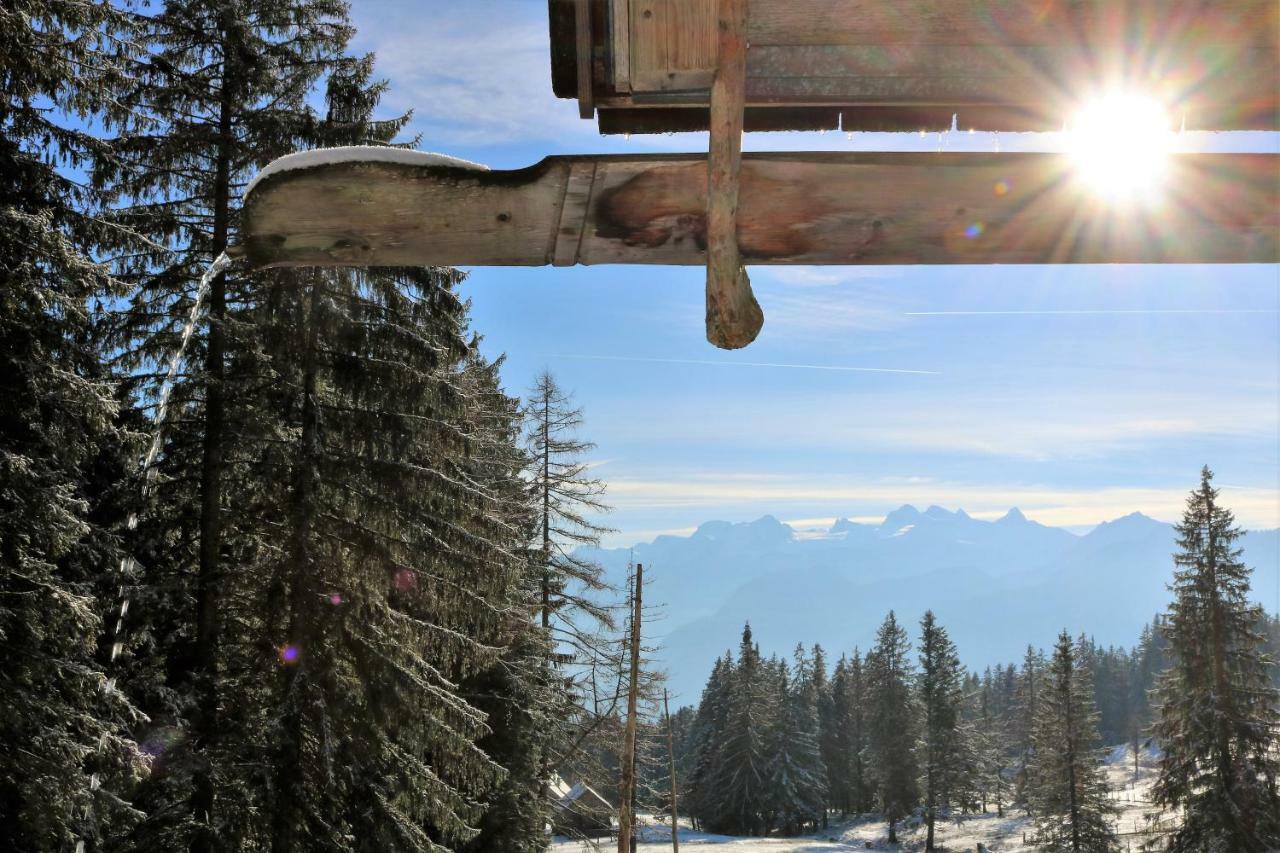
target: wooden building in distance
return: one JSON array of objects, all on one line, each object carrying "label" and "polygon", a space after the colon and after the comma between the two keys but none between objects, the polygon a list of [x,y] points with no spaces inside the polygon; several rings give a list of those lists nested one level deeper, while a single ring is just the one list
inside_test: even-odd
[{"label": "wooden building in distance", "polygon": [[551,780],[549,791],[552,801],[551,834],[574,838],[586,838],[591,839],[612,837],[617,833],[617,810],[596,791],[584,782],[580,781],[571,786],[556,773]]}]

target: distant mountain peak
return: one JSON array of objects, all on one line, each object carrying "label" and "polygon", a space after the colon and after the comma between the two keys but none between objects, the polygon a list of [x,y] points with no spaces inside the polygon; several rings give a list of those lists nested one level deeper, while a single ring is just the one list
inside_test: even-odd
[{"label": "distant mountain peak", "polygon": [[861,526],[847,518],[841,518],[836,519],[827,532],[833,534],[846,533]]},{"label": "distant mountain peak", "polygon": [[955,517],[955,514],[940,506],[936,505],[930,505],[924,513],[926,517],[937,519],[949,519]]},{"label": "distant mountain peak", "polygon": [[917,508],[909,504],[905,504],[887,515],[879,528],[882,533],[893,534],[908,526],[916,524],[922,516]]},{"label": "distant mountain peak", "polygon": [[691,538],[709,540],[757,541],[761,539],[776,540],[791,540],[794,536],[794,530],[770,514],[748,522],[737,523],[720,520],[708,521],[697,527]]},{"label": "distant mountain peak", "polygon": [[1024,514],[1016,507],[1012,507],[1008,511],[997,523],[1025,523],[1028,521]]},{"label": "distant mountain peak", "polygon": [[692,536],[695,538],[716,538],[728,532],[732,527],[732,523],[721,520],[712,520],[703,523],[697,527]]}]

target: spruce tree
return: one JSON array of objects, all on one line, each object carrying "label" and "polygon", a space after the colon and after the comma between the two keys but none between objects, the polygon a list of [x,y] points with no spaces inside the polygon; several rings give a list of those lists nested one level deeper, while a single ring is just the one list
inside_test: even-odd
[{"label": "spruce tree", "polygon": [[1116,849],[1117,839],[1110,821],[1115,811],[1097,756],[1097,712],[1089,669],[1065,630],[1059,637],[1039,695],[1033,733],[1034,752],[1027,774],[1027,799],[1036,823],[1036,842],[1045,850],[1078,853],[1101,853]]},{"label": "spruce tree", "polygon": [[[255,383],[271,372],[255,312],[262,310],[267,283],[291,280],[283,273],[252,277],[224,272],[213,279],[207,297],[208,322],[191,342],[187,366],[170,404],[176,427],[159,463],[157,487],[134,546],[146,568],[139,603],[147,621],[129,634],[135,651],[129,682],[158,728],[182,733],[165,755],[166,774],[153,778],[144,794],[151,816],[139,846],[214,851],[254,833],[243,821],[260,810],[263,782],[247,778],[235,751],[260,752],[250,731],[261,731],[268,721],[226,712],[259,706],[263,685],[242,681],[253,696],[228,695],[227,673],[240,664],[237,651],[223,651],[229,635],[254,629],[254,614],[234,610],[242,569],[258,551],[281,546],[243,513],[266,493],[247,464],[250,451],[279,437],[249,402],[261,396]],[[234,0],[169,0],[153,14],[137,16],[145,55],[132,69],[134,84],[118,93],[113,113],[122,130],[95,167],[96,181],[110,187],[120,206],[114,218],[150,240],[148,250],[117,254],[119,273],[137,286],[116,344],[144,400],[157,363],[173,350],[201,274],[233,241],[240,193],[256,168],[289,151],[327,143],[317,131],[323,120],[309,104],[316,83],[348,61],[344,53],[351,29],[341,0]]]},{"label": "spruce tree", "polygon": [[119,84],[131,41],[130,24],[122,8],[111,3],[15,0],[0,15],[0,271],[0,593],[0,850],[70,850],[80,841],[94,847],[136,817],[121,799],[138,770],[137,751],[127,735],[132,715],[98,651],[107,609],[117,602],[102,600],[121,557],[116,536],[123,523],[118,491],[134,447],[124,431],[96,332],[100,317],[97,304],[120,293],[120,286],[93,257],[105,246],[129,240],[98,217],[100,198],[77,176],[103,147],[83,127],[99,120]]},{"label": "spruce tree", "polygon": [[887,822],[890,843],[897,842],[896,825],[911,812],[919,802],[917,742],[917,709],[911,686],[914,675],[909,658],[910,644],[906,633],[891,610],[877,632],[876,643],[868,657],[866,675],[869,689],[868,738],[870,770],[881,812]]},{"label": "spruce tree", "polygon": [[962,782],[964,750],[960,721],[960,708],[962,697],[960,665],[956,650],[945,629],[937,623],[932,611],[926,611],[921,623],[920,653],[919,700],[921,711],[920,741],[918,751],[922,773],[921,777],[925,820],[927,830],[925,850],[934,851],[934,828],[938,812],[948,808]]},{"label": "spruce tree", "polygon": [[802,645],[796,648],[794,670],[789,673],[785,662],[781,662],[777,675],[777,706],[770,732],[770,804],[777,817],[777,821],[784,834],[795,835],[805,826],[817,826],[821,820],[827,796],[825,770],[820,752],[816,700],[811,664],[805,655]]},{"label": "spruce tree", "polygon": [[828,819],[827,810],[836,795],[834,781],[837,771],[833,771],[832,763],[835,758],[837,738],[837,707],[833,691],[833,687],[826,670],[826,655],[821,645],[815,644],[812,649],[813,685],[817,706],[819,752],[826,772],[827,799],[822,812],[822,827],[826,828]]},{"label": "spruce tree", "polygon": [[1260,851],[1280,848],[1280,756],[1280,704],[1267,672],[1276,665],[1260,651],[1262,610],[1249,602],[1249,569],[1241,560],[1237,542],[1242,532],[1212,486],[1212,472],[1205,466],[1199,487],[1190,494],[1178,531],[1172,603],[1164,627],[1173,664],[1159,684],[1160,707],[1156,730],[1163,752],[1153,796],[1157,803],[1182,809],[1184,818],[1168,844],[1173,851]]},{"label": "spruce tree", "polygon": [[467,461],[470,476],[497,496],[505,508],[494,521],[507,527],[508,546],[520,557],[520,582],[510,585],[498,643],[504,650],[500,658],[461,684],[465,698],[486,714],[489,731],[476,745],[506,772],[502,780],[483,797],[484,812],[478,823],[479,832],[465,848],[477,852],[494,850],[530,853],[543,850],[550,803],[543,786],[553,724],[551,715],[558,704],[560,685],[554,682],[546,665],[549,639],[533,618],[540,598],[541,571],[520,547],[528,538],[534,517],[520,473],[527,469],[528,458],[519,450],[519,432],[523,425],[517,401],[503,393],[499,379],[501,360],[486,364],[477,352],[478,341],[473,341],[461,376],[475,447]]},{"label": "spruce tree", "polygon": [[687,810],[697,826],[712,828],[721,826],[724,818],[723,791],[717,786],[722,777],[723,751],[731,704],[731,689],[733,666],[731,653],[727,652],[716,660],[700,698],[690,737],[693,764],[688,783]]},{"label": "spruce tree", "polygon": [[871,810],[873,798],[873,778],[868,766],[868,710],[869,692],[866,660],[856,646],[846,663],[842,705],[842,749],[845,757],[848,809],[859,814]]},{"label": "spruce tree", "polygon": [[767,676],[766,665],[753,642],[749,624],[744,627],[738,659],[731,681],[728,718],[717,784],[723,792],[723,831],[733,834],[763,835],[766,828],[766,816],[770,809],[769,786],[770,781],[768,727],[774,713],[773,692]]},{"label": "spruce tree", "polygon": [[977,698],[978,706],[974,721],[974,750],[978,780],[977,789],[980,796],[980,807],[986,813],[989,803],[993,802],[998,816],[1003,817],[1003,808],[1008,792],[1008,784],[1004,774],[1006,750],[1006,726],[997,706],[995,683],[991,669],[987,668],[982,678]]},{"label": "spruce tree", "polygon": [[[1018,753],[1018,767],[1015,782],[1015,795],[1020,805],[1027,806],[1026,789],[1028,769],[1034,757],[1034,733],[1045,663],[1043,652],[1028,645],[1020,671],[1016,675],[1011,711],[1013,718],[1011,727],[1015,746]],[[1011,664],[1009,674],[1012,679],[1015,674]]]}]

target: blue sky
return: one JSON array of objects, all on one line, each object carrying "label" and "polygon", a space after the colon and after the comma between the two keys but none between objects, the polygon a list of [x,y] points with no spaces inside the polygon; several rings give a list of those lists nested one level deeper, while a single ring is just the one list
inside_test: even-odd
[{"label": "blue sky", "polygon": [[[610,483],[612,545],[690,529],[706,519],[750,520],[766,513],[807,527],[841,516],[876,520],[903,502],[961,507],[978,517],[996,517],[1015,504],[1034,520],[1081,529],[1135,510],[1172,521],[1205,462],[1214,468],[1227,501],[1248,527],[1280,527],[1280,267],[1250,266],[901,267],[755,267],[750,273],[767,322],[757,343],[733,354],[713,349],[703,338],[703,269],[625,266],[472,270],[464,288],[489,355],[507,354],[505,381],[513,393],[527,389],[536,373],[548,367],[585,409],[597,475]],[[549,154],[706,150],[705,134],[604,138],[551,90],[543,0],[352,0],[358,49],[376,52],[380,74],[390,79],[387,110],[413,109],[422,147],[503,168],[526,166]],[[749,134],[746,149],[1035,150],[1053,146],[1053,138],[1004,134],[791,134]],[[1206,150],[1280,151],[1276,134],[1188,134],[1187,144]]]}]

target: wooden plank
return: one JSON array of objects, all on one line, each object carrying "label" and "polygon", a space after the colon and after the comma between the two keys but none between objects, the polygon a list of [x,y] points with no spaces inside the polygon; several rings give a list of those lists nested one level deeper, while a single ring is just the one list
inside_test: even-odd
[{"label": "wooden plank", "polygon": [[715,0],[633,0],[632,28],[629,34],[629,44],[635,58],[631,65],[631,89],[640,92],[673,91],[710,88],[715,59]]},{"label": "wooden plank", "polygon": [[575,0],[575,38],[577,46],[577,95],[580,117],[586,119],[595,118],[594,100],[593,47],[591,13],[591,0]]},{"label": "wooden plank", "polygon": [[[1182,154],[1171,157],[1165,199],[1148,209],[1112,206],[1074,178],[1071,158],[1055,154],[875,153],[743,154],[736,239],[747,264],[817,264],[1280,263],[1280,156],[1264,154]],[[244,203],[241,250],[254,266],[543,265],[554,261],[561,205],[574,164],[594,164],[594,179],[577,264],[706,264],[707,157],[701,155],[551,157],[522,170],[482,172],[443,167],[348,163],[278,173],[261,181]]]},{"label": "wooden plank", "polygon": [[[1118,87],[1139,89],[1164,100],[1175,118],[1191,129],[1280,130],[1280,3],[1275,0],[949,0],[943,3],[926,0],[750,0],[747,108],[775,105],[881,106],[887,109],[1011,107],[1024,117],[1036,116],[1036,129],[1052,129],[1097,91]],[[712,0],[634,0],[631,32],[633,100],[617,106],[643,107],[645,96],[669,96],[686,106],[707,106],[710,65],[699,60],[713,40],[698,27],[677,27],[677,12],[694,16]],[[973,126],[989,130],[978,121],[1006,114],[972,108]],[[649,19],[635,17],[641,8],[653,11]],[[633,64],[642,43],[646,59]],[[668,40],[673,33],[680,35],[675,49]]]},{"label": "wooden plank", "polygon": [[630,51],[630,17],[629,0],[609,0],[609,21],[611,36],[610,48],[612,75],[614,90],[620,92],[629,92],[631,88]]},{"label": "wooden plank", "polygon": [[[709,128],[709,109],[704,107],[629,109],[601,108],[598,113],[601,134],[648,133],[662,133],[704,131]],[[744,131],[823,130],[836,130],[840,128],[840,110],[833,108],[812,108],[777,108],[769,109],[753,108],[745,110]],[[946,127],[950,126],[952,113],[946,113]]]},{"label": "wooden plank", "polygon": [[589,159],[571,163],[563,201],[560,208],[559,223],[556,233],[552,262],[555,266],[571,266],[576,262],[586,220],[586,216],[595,177],[595,163]]},{"label": "wooden plank", "polygon": [[946,0],[899,0],[893,4],[875,0],[750,0],[749,39],[753,47],[766,45],[903,44],[927,47],[963,44],[1000,46],[1053,45],[1069,42],[1111,49],[1170,46],[1188,42],[1275,47],[1277,12],[1273,0]]},{"label": "wooden plank", "polygon": [[630,0],[630,38],[629,42],[631,83],[632,91],[651,91],[657,89],[669,68],[667,32],[669,28],[669,0]]},{"label": "wooden plank", "polygon": [[748,277],[740,261],[737,230],[747,44],[746,39],[747,0],[718,0],[719,12],[716,69],[711,94],[706,214],[707,234],[706,320],[707,339],[717,347],[731,349],[743,348],[756,338],[763,324],[763,315],[752,293]]}]

